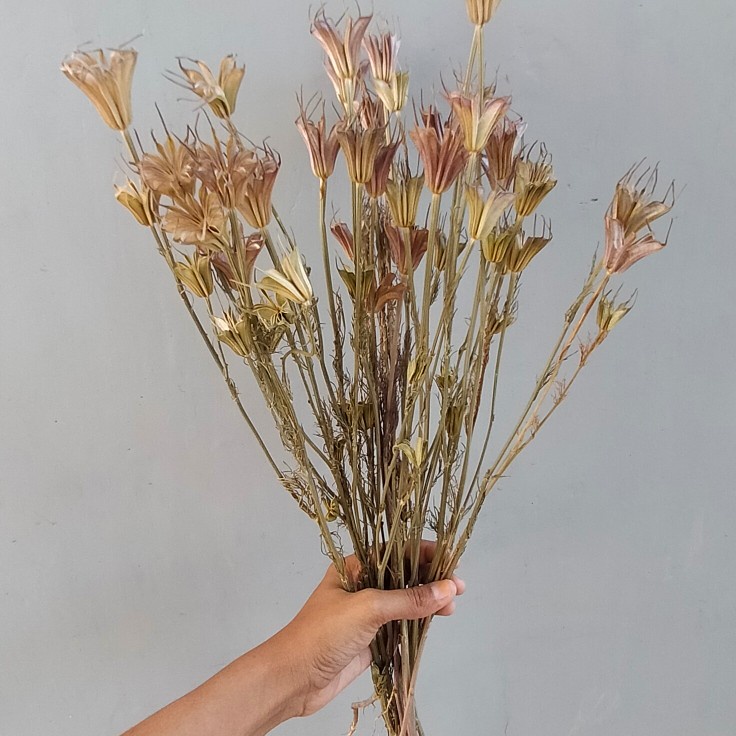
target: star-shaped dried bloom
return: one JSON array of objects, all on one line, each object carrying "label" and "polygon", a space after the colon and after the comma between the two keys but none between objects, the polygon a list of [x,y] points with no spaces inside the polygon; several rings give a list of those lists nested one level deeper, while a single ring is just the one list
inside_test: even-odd
[{"label": "star-shaped dried bloom", "polygon": [[256,285],[260,289],[273,292],[276,296],[300,304],[308,304],[312,299],[313,293],[311,285],[298,250],[294,248],[280,260],[279,269],[271,269],[265,272],[263,276]]},{"label": "star-shaped dried bloom", "polygon": [[505,115],[511,103],[511,97],[487,98],[482,102],[479,94],[470,95],[461,91],[454,91],[447,95],[455,116],[463,130],[465,147],[471,153],[480,152],[487,144],[491,134],[496,125]]},{"label": "star-shaped dried bloom", "polygon": [[132,49],[111,49],[108,57],[101,48],[91,52],[75,52],[65,58],[61,65],[61,71],[86,94],[106,124],[114,130],[123,131],[129,126],[132,120],[131,92],[132,78],[138,53]]},{"label": "star-shaped dried bloom", "polygon": [[187,81],[187,88],[207,103],[215,115],[222,119],[227,119],[234,113],[239,89],[245,73],[245,67],[238,67],[235,60],[235,56],[231,54],[221,60],[218,76],[216,79],[209,67],[204,62],[197,60],[190,60],[197,65],[196,69],[184,67],[180,59],[179,66]]},{"label": "star-shaped dried bloom", "polygon": [[180,199],[193,195],[196,184],[195,170],[196,166],[196,160],[190,148],[183,143],[174,139],[171,135],[167,135],[164,145],[154,139],[159,154],[146,153],[142,156],[138,166],[142,182],[158,195],[168,196],[175,200]]},{"label": "star-shaped dried bloom", "polygon": [[243,181],[236,194],[236,207],[251,227],[258,229],[264,229],[269,223],[272,216],[272,193],[280,166],[280,161],[272,151],[267,150],[262,157],[256,159],[248,176]]},{"label": "star-shaped dried bloom", "polygon": [[218,250],[222,248],[224,243],[226,215],[216,195],[203,187],[199,189],[198,197],[188,195],[168,208],[162,222],[163,229],[171,235],[175,242],[196,245],[205,250]]},{"label": "star-shaped dried bloom", "polygon": [[422,112],[422,124],[416,126],[410,131],[410,135],[418,151],[424,167],[425,180],[428,188],[434,194],[440,194],[446,191],[454,182],[464,167],[468,157],[468,152],[465,147],[462,133],[456,123],[443,124],[434,108]]},{"label": "star-shaped dried bloom", "polygon": [[416,221],[419,203],[424,186],[424,175],[412,176],[407,168],[399,172],[398,180],[388,179],[386,187],[386,197],[394,224],[399,227],[413,227]]},{"label": "star-shaped dried bloom", "polygon": [[670,185],[662,200],[655,199],[654,194],[657,184],[658,173],[656,168],[651,171],[646,171],[635,180],[638,167],[634,167],[618,184],[611,204],[606,214],[606,244],[604,256],[604,264],[609,273],[622,273],[639,260],[665,247],[666,243],[656,239],[651,230],[651,223],[668,213],[674,204],[674,186]]},{"label": "star-shaped dried bloom", "polygon": [[360,70],[360,50],[363,39],[371,20],[371,16],[361,16],[355,21],[349,16],[342,35],[334,23],[326,18],[324,11],[313,20],[311,32],[323,48],[327,56],[325,67],[329,77],[333,84],[338,98],[346,110],[351,111]]},{"label": "star-shaped dried bloom", "polygon": [[333,173],[337,156],[340,146],[337,136],[337,126],[333,126],[330,131],[326,133],[326,121],[324,111],[316,123],[309,119],[304,108],[302,107],[296,125],[306,145],[309,154],[311,167],[315,177],[325,182]]}]

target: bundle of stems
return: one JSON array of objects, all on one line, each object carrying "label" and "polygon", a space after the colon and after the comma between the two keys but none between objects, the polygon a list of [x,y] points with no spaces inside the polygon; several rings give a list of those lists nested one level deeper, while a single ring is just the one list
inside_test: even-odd
[{"label": "bundle of stems", "polygon": [[[325,304],[318,300],[295,239],[271,201],[282,160],[268,145],[254,146],[239,131],[232,117],[244,71],[230,55],[222,60],[217,77],[203,61],[181,60],[172,80],[193,92],[206,110],[207,134],[188,126],[183,137],[173,135],[162,118],[165,138],[147,153],[131,126],[130,88],[137,55],[133,48],[75,52],[64,60],[61,70],[88,95],[108,125],[121,133],[130,156],[131,177],[114,195],[150,232],[172,276],[180,298],[218,368],[237,407],[281,483],[317,525],[325,550],[340,572],[346,588],[399,589],[450,577],[464,552],[486,498],[567,395],[589,358],[633,305],[610,291],[611,279],[665,244],[652,234],[651,223],[671,210],[673,189],[656,199],[657,171],[636,165],[619,181],[605,219],[605,246],[562,319],[562,328],[512,429],[491,449],[504,349],[517,314],[521,275],[552,238],[549,222],[536,212],[556,183],[546,148],[523,143],[524,124],[511,110],[511,100],[486,83],[483,33],[500,0],[466,0],[474,32],[467,69],[439,105],[418,106],[407,116],[408,74],[397,67],[398,39],[390,33],[369,34],[370,15],[333,22],[320,11],[310,30],[325,51],[327,72],[336,92],[337,123],[328,128],[324,104],[301,102],[297,124],[306,144],[318,191],[318,226],[298,238],[319,243],[326,287]],[[413,697],[430,619],[386,623],[372,644],[372,679],[388,732],[393,736],[421,734]],[[232,363],[244,362],[253,374],[277,427],[282,447],[268,447],[238,389]],[[340,151],[347,167],[352,207],[348,222],[327,220],[328,188]],[[361,566],[358,579],[348,576],[344,562],[347,542]],[[426,536],[436,539],[436,552],[428,564],[419,551]],[[473,294],[469,311],[462,309],[461,294]]]}]

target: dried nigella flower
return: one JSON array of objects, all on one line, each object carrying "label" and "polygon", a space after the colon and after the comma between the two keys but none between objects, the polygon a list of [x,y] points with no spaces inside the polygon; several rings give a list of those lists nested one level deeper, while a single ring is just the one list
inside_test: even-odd
[{"label": "dried nigella flower", "polygon": [[416,221],[419,203],[424,186],[424,175],[412,176],[408,170],[400,172],[400,178],[396,180],[388,179],[386,189],[386,196],[393,221],[397,227],[413,227]]},{"label": "dried nigella flower", "polygon": [[204,62],[197,60],[191,60],[197,65],[198,69],[191,69],[185,68],[179,59],[179,66],[188,82],[187,87],[199,97],[205,101],[216,116],[222,119],[227,119],[234,113],[239,89],[245,73],[245,67],[237,67],[234,55],[230,54],[221,60],[218,76],[216,80],[209,67]]},{"label": "dried nigella flower", "polygon": [[384,128],[373,127],[365,129],[357,125],[346,125],[344,122],[338,126],[337,133],[338,140],[344,154],[351,180],[356,183],[365,184],[369,182],[374,173],[376,159],[384,139]]},{"label": "dried nigella flower", "polygon": [[132,49],[112,49],[107,58],[102,48],[91,52],[74,52],[61,63],[61,71],[86,94],[106,124],[114,130],[125,131],[132,121],[131,93],[132,79],[138,53]]},{"label": "dried nigella flower", "polygon": [[217,250],[223,247],[226,218],[224,211],[215,194],[204,188],[200,188],[198,197],[187,195],[168,208],[162,222],[163,229],[171,235],[175,242],[197,245],[204,249],[213,249]]},{"label": "dried nigella flower", "polygon": [[467,187],[466,193],[469,211],[469,218],[468,235],[475,240],[484,240],[492,231],[506,208],[514,201],[515,197],[514,193],[506,193],[495,191],[491,193],[487,199],[483,198],[482,191],[476,187]]},{"label": "dried nigella flower", "polygon": [[207,298],[212,292],[214,286],[209,256],[200,253],[196,253],[192,256],[185,256],[185,262],[177,262],[174,267],[174,272],[178,279],[184,284],[197,296],[201,298]]},{"label": "dried nigella flower", "polygon": [[354,240],[353,235],[346,223],[342,222],[336,222],[331,226],[331,230],[336,239],[340,244],[350,260],[354,260]]},{"label": "dried nigella flower", "polygon": [[256,160],[248,176],[244,178],[237,192],[236,207],[251,227],[261,230],[268,225],[272,216],[272,209],[271,202],[273,189],[280,166],[280,161],[272,151],[266,150],[265,155]]},{"label": "dried nigella flower", "polygon": [[315,177],[324,182],[332,175],[340,146],[337,137],[337,126],[333,126],[330,131],[326,133],[326,121],[324,111],[316,123],[308,118],[303,106],[299,117],[296,121],[296,125],[306,145],[309,154],[311,167]]},{"label": "dried nigella flower", "polygon": [[545,197],[557,185],[557,180],[553,178],[553,170],[547,150],[542,146],[538,159],[533,162],[528,159],[519,161],[517,165],[515,184],[516,200],[515,205],[517,213],[521,218],[527,217],[535,211]]},{"label": "dried nigella flower", "polygon": [[429,230],[422,228],[413,227],[409,228],[397,228],[387,222],[384,227],[392,260],[402,276],[407,276],[409,271],[407,259],[407,244],[411,255],[412,271],[418,267],[428,247]]},{"label": "dried nigella flower", "polygon": [[158,195],[168,196],[174,199],[185,199],[187,195],[193,195],[196,184],[195,173],[196,161],[189,147],[181,142],[174,139],[171,135],[167,135],[165,143],[161,144],[154,139],[159,154],[143,154],[138,166],[142,182]]},{"label": "dried nigella flower", "polygon": [[528,266],[531,261],[552,239],[552,233],[547,223],[543,221],[541,234],[528,236],[521,233],[512,240],[505,254],[505,265],[508,270],[514,273],[520,273]]},{"label": "dried nigella flower", "polygon": [[263,276],[256,285],[263,290],[272,291],[277,297],[301,304],[306,304],[310,302],[313,294],[312,288],[298,250],[294,248],[285,256],[281,260],[279,264],[280,270],[272,269],[265,272]]},{"label": "dried nigella flower", "polygon": [[485,149],[487,164],[486,172],[492,189],[500,189],[507,191],[511,189],[516,172],[517,164],[520,158],[521,139],[526,126],[521,120],[512,121],[505,117],[494,127]]},{"label": "dried nigella flower", "polygon": [[466,0],[466,5],[469,18],[472,23],[477,26],[482,26],[489,22],[502,0]]},{"label": "dried nigella flower", "polygon": [[455,117],[459,122],[463,131],[465,147],[470,153],[480,152],[487,144],[491,134],[496,125],[505,115],[511,103],[511,97],[489,98],[481,102],[479,94],[471,95],[458,91],[448,93],[448,98],[452,107]]},{"label": "dried nigella flower", "polygon": [[155,220],[156,203],[151,191],[144,185],[139,186],[129,179],[124,187],[116,186],[115,199],[129,210],[140,224],[148,227],[152,226]]},{"label": "dried nigella flower", "polygon": [[651,231],[651,223],[668,213],[673,205],[674,188],[671,184],[662,201],[654,199],[654,193],[657,183],[657,169],[646,171],[634,182],[637,170],[636,166],[618,183],[614,197],[605,218],[606,230],[606,244],[604,256],[605,267],[609,273],[622,273],[637,261],[664,247],[666,243],[656,240]]}]

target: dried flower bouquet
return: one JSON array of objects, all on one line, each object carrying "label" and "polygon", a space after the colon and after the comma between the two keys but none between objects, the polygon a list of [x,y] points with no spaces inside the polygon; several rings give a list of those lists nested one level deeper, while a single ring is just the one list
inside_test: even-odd
[{"label": "dried flower bouquet", "polygon": [[[169,133],[147,153],[131,127],[131,84],[137,53],[133,49],[73,53],[61,64],[63,73],[86,93],[106,123],[121,133],[129,153],[132,176],[114,195],[153,236],[184,304],[241,413],[281,483],[318,526],[324,548],[341,573],[346,588],[401,588],[451,576],[467,545],[483,503],[509,467],[568,394],[588,359],[632,306],[611,293],[612,280],[638,260],[663,247],[650,225],[671,210],[674,189],[656,197],[657,171],[634,166],[617,185],[605,219],[605,246],[562,319],[562,328],[510,433],[500,438],[489,461],[502,357],[517,311],[522,273],[552,239],[549,222],[536,213],[556,182],[547,149],[523,144],[524,123],[511,111],[511,100],[485,81],[483,33],[500,0],[466,0],[474,32],[467,69],[438,104],[420,105],[406,115],[409,76],[397,66],[398,39],[390,33],[369,34],[370,16],[333,23],[320,11],[310,29],[326,54],[326,69],[337,96],[338,121],[328,125],[323,104],[301,104],[297,121],[318,185],[318,229],[297,234],[310,253],[320,247],[326,288],[325,304],[318,300],[295,239],[271,202],[282,160],[268,145],[252,146],[237,129],[233,116],[244,71],[231,55],[222,59],[217,76],[201,61],[180,64],[175,80],[201,99],[208,123],[206,137],[190,126],[183,138]],[[430,620],[390,622],[373,641],[372,679],[389,734],[402,736],[421,734],[413,693]],[[243,361],[253,373],[279,432],[283,447],[269,448],[240,397],[231,363]],[[348,170],[352,208],[348,221],[327,221],[328,186],[340,152]],[[344,564],[343,544],[348,543],[362,566],[358,580],[348,577]],[[430,532],[438,544],[431,564],[421,564],[420,541]],[[457,314],[461,289],[473,294],[470,312]],[[270,260],[262,272],[255,265]]]}]

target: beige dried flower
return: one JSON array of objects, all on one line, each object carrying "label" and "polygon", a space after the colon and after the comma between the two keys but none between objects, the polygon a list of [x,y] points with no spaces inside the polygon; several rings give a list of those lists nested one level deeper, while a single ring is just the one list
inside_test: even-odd
[{"label": "beige dried flower", "polygon": [[521,139],[526,126],[521,120],[512,121],[505,117],[494,128],[485,149],[487,164],[486,172],[492,189],[510,190],[516,173],[516,169],[520,156]]},{"label": "beige dried flower", "polygon": [[281,259],[279,264],[280,270],[274,269],[267,270],[256,285],[262,290],[273,292],[277,298],[284,299],[300,304],[307,304],[312,300],[313,294],[311,285],[298,250],[294,248],[285,256]]},{"label": "beige dried flower", "polygon": [[102,48],[91,52],[74,52],[61,63],[61,71],[86,94],[106,124],[114,130],[125,131],[132,121],[131,91],[133,74],[137,58],[137,52],[132,49],[111,49],[107,58]]},{"label": "beige dried flower", "polygon": [[124,187],[115,186],[115,199],[129,210],[141,225],[149,227],[153,225],[156,219],[155,214],[157,208],[157,204],[151,190],[143,184],[137,186],[132,180],[128,179]]},{"label": "beige dried flower", "polygon": [[502,0],[466,0],[466,5],[469,18],[474,25],[481,26],[489,22]]},{"label": "beige dried flower", "polygon": [[406,103],[408,97],[409,81],[409,76],[408,72],[399,72],[394,75],[388,83],[381,80],[376,80],[374,84],[376,93],[388,112],[393,113],[402,110]]},{"label": "beige dried flower", "polygon": [[602,333],[609,333],[615,326],[633,307],[636,296],[635,292],[627,301],[615,304],[615,296],[612,300],[609,296],[610,292],[606,292],[599,299],[596,317],[597,323],[599,328]]},{"label": "beige dried flower", "polygon": [[552,239],[552,234],[548,224],[543,221],[541,233],[537,235],[526,236],[522,233],[513,239],[506,251],[504,264],[509,271],[516,273],[520,273],[528,266],[531,261]]},{"label": "beige dried flower", "polygon": [[372,16],[362,16],[355,20],[348,17],[343,35],[340,33],[334,23],[326,18],[324,11],[313,20],[311,32],[321,45],[327,56],[325,67],[328,75],[333,84],[336,94],[346,111],[351,112],[360,71],[360,62],[359,57],[362,42]]},{"label": "beige dried flower", "polygon": [[190,60],[197,65],[198,69],[190,69],[183,66],[179,59],[179,66],[188,83],[188,88],[195,94],[207,103],[216,116],[222,119],[227,119],[234,113],[239,89],[245,73],[245,67],[238,67],[235,60],[235,56],[231,54],[221,60],[218,76],[216,80],[209,67],[204,62],[197,60]]},{"label": "beige dried flower", "polygon": [[386,197],[394,224],[399,227],[413,227],[416,221],[419,203],[424,186],[424,175],[413,176],[407,171],[403,171],[398,181],[389,179],[386,188]]},{"label": "beige dried flower", "polygon": [[376,93],[388,112],[396,112],[402,109],[406,103],[409,77],[407,73],[396,71],[396,57],[401,41],[394,35],[385,33],[378,36],[369,36],[364,39],[363,45],[367,53],[374,81],[374,85]]},{"label": "beige dried flower", "polygon": [[471,153],[477,153],[484,149],[496,124],[504,117],[511,103],[511,97],[488,98],[481,102],[481,96],[477,93],[472,95],[459,91],[455,91],[448,94],[448,99],[451,105],[455,117],[459,122],[463,132],[465,148]]},{"label": "beige dried flower", "polygon": [[473,239],[481,241],[489,236],[506,208],[514,202],[515,194],[493,191],[486,200],[481,189],[477,187],[467,187],[466,191],[469,213],[468,235]]},{"label": "beige dried flower", "polygon": [[468,152],[464,146],[463,137],[457,125],[453,123],[444,125],[435,110],[431,108],[422,114],[423,124],[415,126],[411,131],[410,135],[418,151],[424,167],[426,185],[433,194],[441,194],[449,188],[463,169],[468,157]]},{"label": "beige dried flower", "polygon": [[222,317],[213,316],[212,320],[215,327],[218,339],[232,349],[234,353],[241,357],[247,357],[251,351],[252,339],[249,326],[245,319],[235,316],[231,310],[227,310]]},{"label": "beige dried flower", "polygon": [[354,183],[365,184],[370,181],[374,173],[376,159],[384,139],[384,129],[376,127],[365,128],[355,125],[346,125],[344,122],[337,127],[337,136],[347,164],[349,176]]},{"label": "beige dried flower", "polygon": [[505,263],[507,250],[515,243],[516,236],[515,231],[510,227],[505,229],[495,229],[482,240],[481,245],[482,252],[486,260],[492,263],[499,264]]},{"label": "beige dried flower", "polygon": [[174,267],[174,272],[178,279],[186,286],[197,296],[204,299],[212,293],[214,286],[209,256],[200,253],[196,253],[192,256],[185,256],[185,261],[176,263]]},{"label": "beige dried flower", "polygon": [[198,197],[187,195],[168,208],[162,222],[163,229],[171,235],[175,242],[195,245],[208,250],[212,249],[217,250],[224,246],[226,215],[216,195],[203,187],[199,189]]},{"label": "beige dried flower", "polygon": [[412,265],[412,270],[416,270],[428,248],[429,231],[424,228],[413,227],[409,228],[397,228],[387,222],[384,227],[391,258],[402,276],[407,276],[409,271],[407,259],[406,247],[408,242]]},{"label": "beige dried flower", "polygon": [[142,156],[138,166],[142,182],[158,195],[168,196],[175,200],[184,199],[189,195],[193,195],[196,184],[195,172],[196,166],[196,161],[189,147],[183,143],[174,139],[171,135],[167,135],[164,145],[154,139],[159,155],[147,153]]},{"label": "beige dried flower", "polygon": [[306,145],[309,154],[311,167],[315,177],[325,182],[333,173],[337,156],[340,146],[337,136],[337,126],[333,126],[330,131],[326,134],[326,121],[324,111],[316,123],[309,119],[304,108],[302,107],[296,125]]},{"label": "beige dried flower", "polygon": [[515,205],[518,216],[522,218],[527,217],[535,211],[542,201],[557,184],[557,180],[553,178],[553,171],[547,151],[542,146],[538,159],[532,162],[528,159],[519,161],[517,165],[515,184],[516,200]]},{"label": "beige dried flower", "polygon": [[261,158],[257,158],[249,174],[243,181],[236,194],[236,207],[251,227],[258,229],[264,229],[272,219],[272,193],[280,166],[280,161],[271,150],[267,150]]},{"label": "beige dried flower", "polygon": [[[663,200],[654,200],[654,193],[657,183],[657,170],[646,171],[634,182],[638,167],[635,167],[618,183],[614,197],[605,218],[606,230],[606,244],[604,256],[604,263],[608,273],[622,273],[639,260],[665,247],[666,243],[656,240],[651,231],[651,223],[668,213],[673,206],[674,189],[672,184],[668,189]],[[643,230],[647,231],[641,236]]]},{"label": "beige dried flower", "polygon": [[253,172],[257,165],[257,156],[253,150],[246,149],[239,145],[235,137],[231,134],[224,151],[222,145],[215,135],[215,145],[200,143],[193,154],[195,158],[194,173],[201,183],[211,191],[217,194],[222,205],[228,209],[234,208],[244,184]]}]

